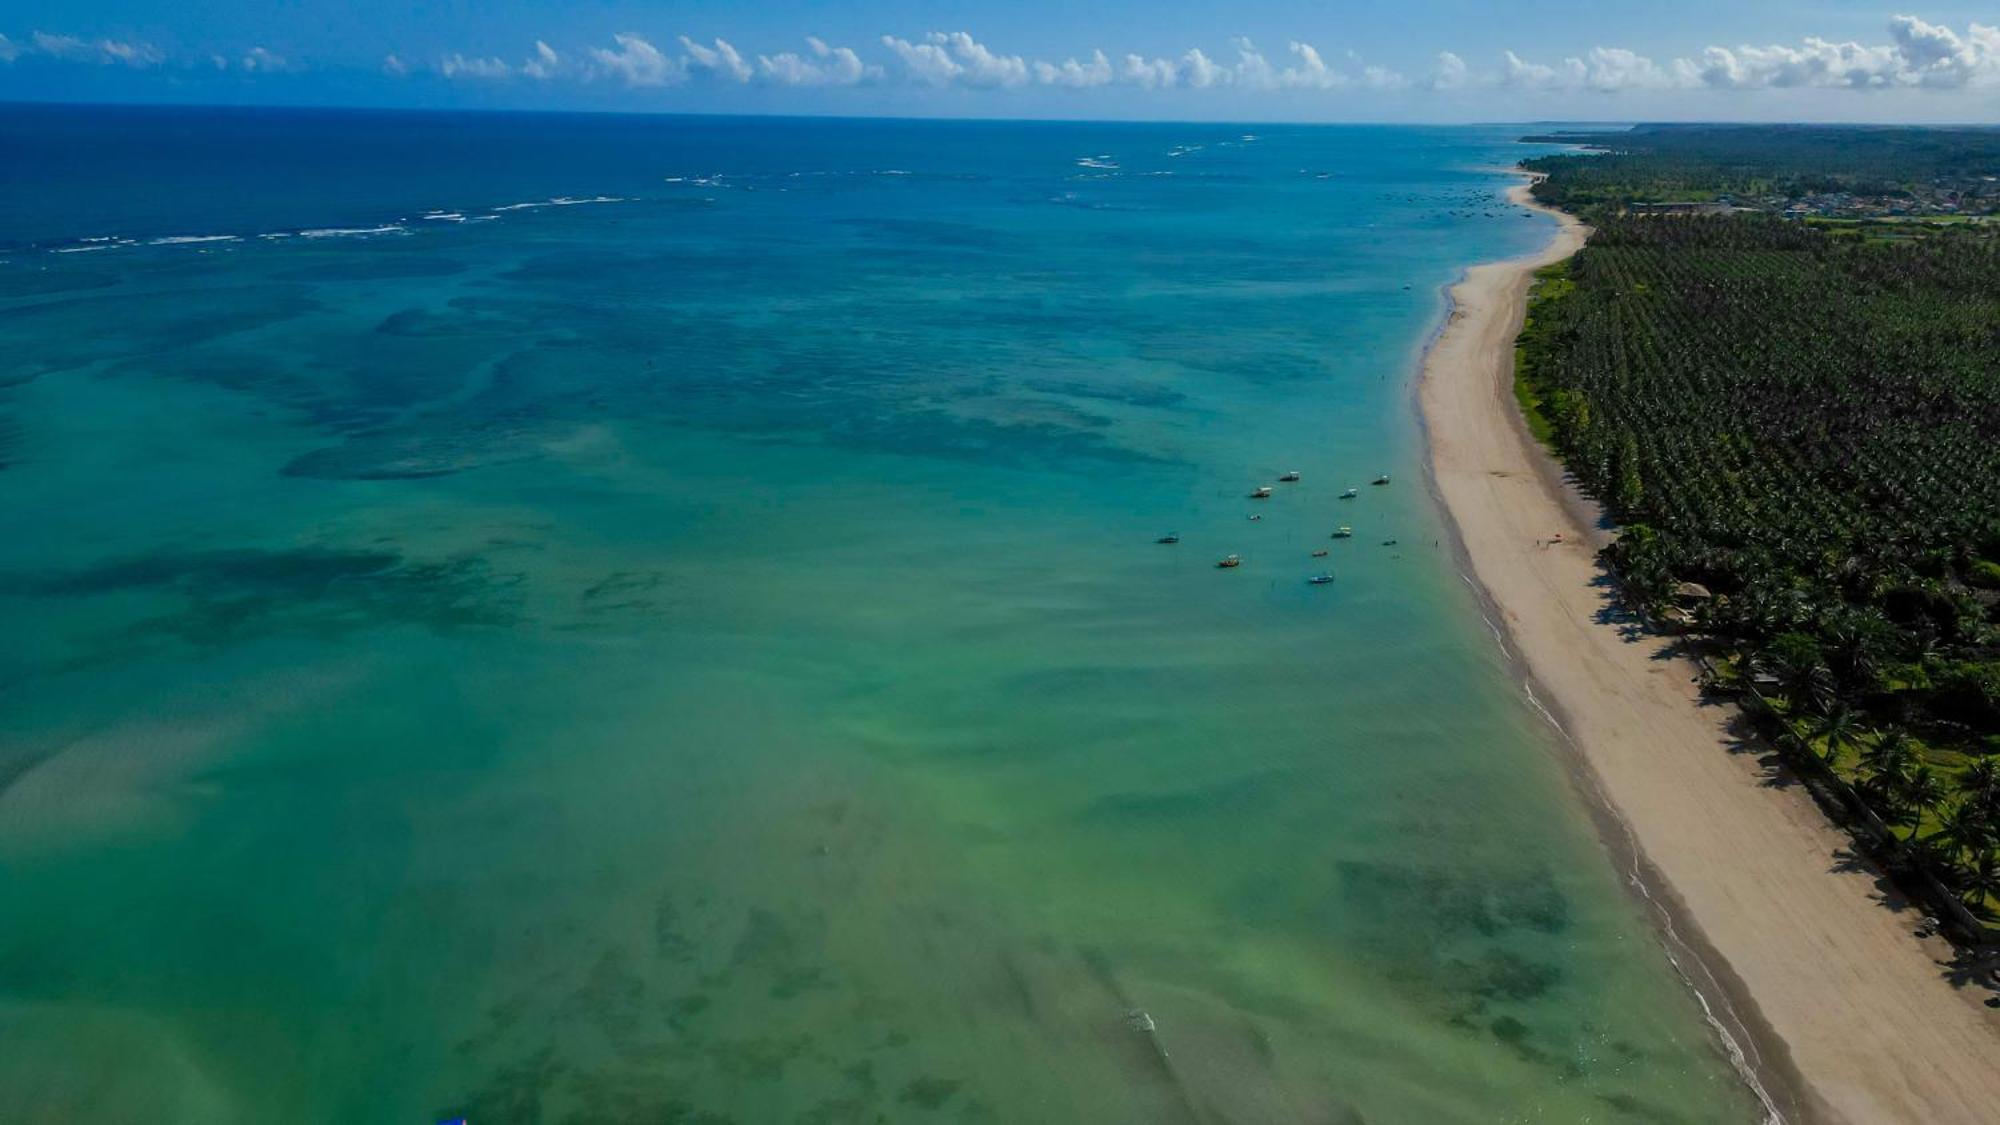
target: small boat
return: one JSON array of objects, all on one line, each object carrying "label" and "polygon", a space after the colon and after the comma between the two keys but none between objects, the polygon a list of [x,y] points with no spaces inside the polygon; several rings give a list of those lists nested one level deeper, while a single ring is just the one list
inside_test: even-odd
[{"label": "small boat", "polygon": [[1272,494],[1272,489],[1268,486],[1259,486],[1250,494],[1250,498],[1257,499],[1268,499]]},{"label": "small boat", "polygon": [[1278,481],[1286,483],[1297,482],[1301,479],[1301,475],[1296,469],[1285,473],[1278,477]]},{"label": "small boat", "polygon": [[1351,538],[1353,534],[1351,526],[1341,525],[1331,536],[1331,538],[1338,539],[1344,539]]},{"label": "small boat", "polygon": [[1390,484],[1390,476],[1386,474],[1381,474],[1371,481],[1371,484],[1379,486]]},{"label": "small boat", "polygon": [[1307,579],[1308,583],[1312,585],[1324,585],[1332,583],[1335,580],[1333,574],[1329,572],[1323,572],[1312,576]]},{"label": "small boat", "polygon": [[1235,568],[1240,566],[1241,562],[1239,555],[1231,554],[1220,560],[1216,565],[1219,568]]},{"label": "small boat", "polygon": [[1261,514],[1252,513],[1247,516],[1247,519],[1251,521],[1259,521],[1263,518]]},{"label": "small boat", "polygon": [[1178,544],[1181,536],[1177,533],[1168,533],[1161,536],[1155,540],[1155,544]]},{"label": "small boat", "polygon": [[1392,538],[1390,539],[1386,539],[1382,541],[1382,546],[1394,546],[1398,544],[1398,540]]},{"label": "small boat", "polygon": [[1359,496],[1358,489],[1354,488],[1348,488],[1338,497],[1343,500],[1353,499]]},{"label": "small boat", "polygon": [[1324,549],[1312,551],[1311,555],[1315,558],[1320,558],[1328,556],[1329,551]]}]

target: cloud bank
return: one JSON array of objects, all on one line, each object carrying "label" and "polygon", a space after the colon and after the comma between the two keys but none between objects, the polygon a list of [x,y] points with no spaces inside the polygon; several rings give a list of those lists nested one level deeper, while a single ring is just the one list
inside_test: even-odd
[{"label": "cloud bank", "polygon": [[[727,39],[676,36],[665,50],[640,32],[620,32],[604,43],[558,48],[541,39],[520,57],[453,51],[424,62],[404,52],[383,57],[381,72],[395,78],[429,73],[450,81],[483,83],[568,81],[640,89],[672,87],[698,82],[730,87],[815,88],[901,86],[915,90],[1005,91],[1032,88],[1078,91],[1120,87],[1141,91],[1388,92],[1458,93],[1487,89],[1532,93],[1615,95],[1625,91],[1822,89],[1852,91],[1966,91],[2000,87],[2000,29],[1972,22],[1962,31],[1900,13],[1886,22],[1886,40],[1868,43],[1807,37],[1793,44],[1709,46],[1689,55],[1655,58],[1621,46],[1602,45],[1562,59],[1536,59],[1506,49],[1484,65],[1450,49],[1438,53],[1428,71],[1416,77],[1296,38],[1271,53],[1239,37],[1215,53],[1198,45],[1171,56],[1101,49],[1040,60],[991,47],[967,31],[933,31],[910,39],[886,33],[868,48],[873,55],[806,35],[804,50],[747,53]],[[177,60],[148,42],[35,32],[22,41],[0,33],[0,65],[33,59],[138,69],[204,65],[254,76],[298,68],[263,46]]]},{"label": "cloud bank", "polygon": [[807,36],[808,51],[747,55],[719,36],[705,43],[680,35],[678,51],[669,55],[635,32],[614,36],[616,48],[588,48],[573,66],[542,42],[529,62],[511,66],[497,59],[447,55],[436,68],[449,78],[566,77],[639,86],[672,85],[699,79],[730,85],[817,87],[894,83],[929,89],[1001,90],[1040,87],[1080,90],[1117,86],[1148,90],[1338,91],[1462,91],[1475,88],[1609,94],[1630,90],[1752,90],[1792,88],[1960,90],[2000,85],[2000,29],[1972,23],[1962,32],[1906,14],[1889,20],[1887,41],[1871,44],[1807,37],[1796,44],[1709,46],[1690,56],[1656,59],[1624,47],[1602,46],[1554,61],[1536,61],[1509,50],[1483,70],[1455,51],[1440,51],[1428,73],[1416,78],[1347,54],[1338,64],[1308,40],[1292,40],[1276,55],[1241,37],[1215,55],[1197,46],[1171,57],[1109,52],[1101,48],[1056,60],[1033,59],[993,48],[966,31],[934,31],[918,37],[880,36],[881,62],[866,61],[857,50]]}]

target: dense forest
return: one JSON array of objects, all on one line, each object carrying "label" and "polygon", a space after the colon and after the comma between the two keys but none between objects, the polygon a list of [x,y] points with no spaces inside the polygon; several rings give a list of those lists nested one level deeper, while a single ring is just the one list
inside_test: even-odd
[{"label": "dense forest", "polygon": [[1836,196],[1825,205],[1829,210],[1875,210],[1904,209],[1924,214],[2000,211],[2000,128],[1913,129],[1908,127],[1653,125],[1622,132],[1548,134],[1525,139],[1590,146],[1591,153],[1554,155],[1524,162],[1530,170],[1551,174],[1536,190],[1542,201],[1571,210],[1652,201],[1724,201],[1746,208],[1776,210],[1804,200]]},{"label": "dense forest", "polygon": [[1623,204],[1672,196],[1705,170],[1727,164],[1775,179],[1814,162],[1840,169],[1843,150],[1861,153],[1849,173],[1880,176],[1877,151],[1928,153],[1911,166],[1945,179],[1983,175],[1984,163],[1953,163],[1950,133],[1865,130],[1875,141],[1826,148],[1809,161],[1785,143],[1763,164],[1733,129],[1727,146],[1695,150],[1684,164],[1656,153],[1659,180],[1626,182],[1618,204],[1593,195],[1604,182],[1604,156],[1559,158],[1540,194],[1580,209],[1596,229],[1581,253],[1541,275],[1519,347],[1520,393],[1533,423],[1622,526],[1608,557],[1635,602],[1711,645],[1734,686],[1754,690],[1784,740],[1815,756],[1897,832],[1897,860],[1935,872],[1982,912],[2000,900],[2000,455],[2000,241],[1984,223],[1820,225],[1760,213],[1642,214]]}]

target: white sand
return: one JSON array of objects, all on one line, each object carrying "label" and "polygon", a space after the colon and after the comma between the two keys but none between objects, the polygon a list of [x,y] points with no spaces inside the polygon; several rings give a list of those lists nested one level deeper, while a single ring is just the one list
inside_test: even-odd
[{"label": "white sand", "polygon": [[[1461,539],[1473,579],[1489,598],[1541,701],[1552,710],[1611,812],[1611,835],[1629,835],[1685,966],[1739,1042],[1784,1119],[1869,1124],[1892,1122],[2000,1122],[2000,1012],[1981,1006],[1992,992],[1950,983],[1950,945],[1914,936],[1920,914],[1888,905],[1878,871],[1854,859],[1848,842],[1802,790],[1731,733],[1735,707],[1701,704],[1691,663],[1668,652],[1668,641],[1605,618],[1609,604],[1594,555],[1593,513],[1561,484],[1560,470],[1527,433],[1512,394],[1512,354],[1532,269],[1572,254],[1588,231],[1567,215],[1553,244],[1531,258],[1477,266],[1454,290],[1451,320],[1426,357],[1420,394],[1437,488]],[[1564,544],[1537,546],[1558,531]],[[1513,198],[1530,203],[1523,184]]]}]

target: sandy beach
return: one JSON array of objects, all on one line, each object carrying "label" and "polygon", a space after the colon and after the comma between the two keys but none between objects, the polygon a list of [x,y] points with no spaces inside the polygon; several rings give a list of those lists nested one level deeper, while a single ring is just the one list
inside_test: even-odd
[{"label": "sandy beach", "polygon": [[[1560,233],[1533,257],[1476,266],[1453,290],[1450,320],[1425,357],[1420,390],[1436,488],[1458,533],[1468,574],[1523,668],[1529,690],[1575,750],[1586,785],[1602,799],[1607,840],[1631,858],[1638,887],[1659,906],[1668,948],[1710,1008],[1775,1114],[1787,1122],[1990,1122],[2000,1116],[2000,1010],[1983,1006],[1995,993],[1958,975],[1948,942],[1914,936],[1924,918],[1906,906],[1765,750],[1742,739],[1734,706],[1703,703],[1692,663],[1673,653],[1668,639],[1640,632],[1614,606],[1594,551],[1603,539],[1593,510],[1565,485],[1560,468],[1528,435],[1511,393],[1512,351],[1533,269],[1574,253],[1588,233],[1578,221],[1563,215]],[[1525,184],[1512,197],[1530,203]]]}]

